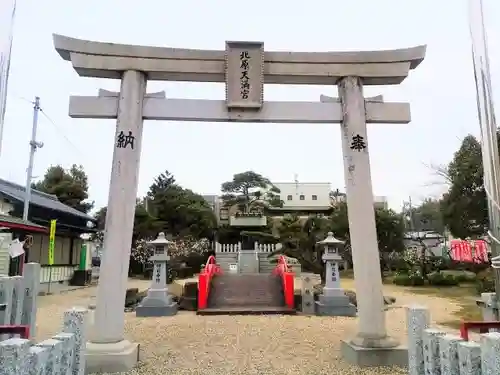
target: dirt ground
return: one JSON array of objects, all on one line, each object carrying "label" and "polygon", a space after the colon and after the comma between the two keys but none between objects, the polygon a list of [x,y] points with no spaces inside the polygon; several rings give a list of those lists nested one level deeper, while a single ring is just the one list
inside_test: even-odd
[{"label": "dirt ground", "polygon": [[[126,313],[126,338],[141,344],[141,366],[129,373],[149,375],[181,374],[281,374],[405,374],[404,370],[392,368],[360,369],[344,363],[340,357],[340,340],[355,335],[357,318],[349,318],[294,316],[198,316],[191,312],[181,312],[174,317],[156,318],[138,318],[132,313]],[[396,297],[396,305],[386,312],[388,333],[404,342],[406,334],[404,305],[414,304],[424,305],[430,308],[433,322],[441,322],[456,318],[455,314],[460,307],[456,300],[413,293],[408,289],[384,284],[384,295]],[[63,311],[74,306],[88,306],[95,298],[96,286],[58,295],[40,297],[37,321],[37,340],[49,337],[60,330]],[[149,281],[130,280],[130,287],[136,287],[142,290],[149,287]],[[342,285],[346,289],[355,289],[352,280],[345,280]],[[172,290],[176,295],[178,290]]]}]

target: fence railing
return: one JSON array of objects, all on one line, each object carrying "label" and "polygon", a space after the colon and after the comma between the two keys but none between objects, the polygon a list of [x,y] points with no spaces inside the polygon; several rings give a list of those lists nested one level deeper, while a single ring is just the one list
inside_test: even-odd
[{"label": "fence railing", "polygon": [[37,343],[32,343],[30,340],[22,338],[10,338],[0,342],[0,362],[2,365],[0,373],[5,374],[16,374],[57,375],[61,374],[68,375],[85,375],[85,359],[86,333],[88,325],[88,310],[77,308],[65,311],[63,321],[63,329],[61,333],[57,334],[51,338]]},{"label": "fence railing", "polygon": [[420,306],[409,306],[407,310],[408,352],[408,365],[409,375],[487,375],[500,374],[500,332],[485,333],[480,335],[480,342],[466,341],[460,336],[447,333],[443,330],[430,328],[430,314],[427,308]]},{"label": "fence railing", "polygon": [[[24,267],[23,276],[15,276],[11,277],[5,276],[0,276],[0,304],[5,305],[3,309],[0,309],[0,326],[17,326],[24,325],[29,327],[30,336],[35,336],[36,322],[37,304],[40,282],[40,265],[37,263],[27,263]],[[0,339],[5,337],[3,334]]]},{"label": "fence railing", "polygon": [[[216,253],[235,253],[239,252],[242,248],[241,241],[236,244],[223,244],[216,242],[212,244]],[[256,241],[254,244],[254,251],[261,253],[270,253],[275,251],[280,248],[281,244],[260,244]]]},{"label": "fence railing", "polygon": [[216,242],[214,244],[214,249],[216,253],[238,253],[241,249],[241,243],[233,244],[223,244]]},{"label": "fence railing", "polygon": [[263,253],[270,253],[278,250],[281,246],[281,244],[259,244],[257,241],[256,243],[255,241],[254,246],[255,251]]}]

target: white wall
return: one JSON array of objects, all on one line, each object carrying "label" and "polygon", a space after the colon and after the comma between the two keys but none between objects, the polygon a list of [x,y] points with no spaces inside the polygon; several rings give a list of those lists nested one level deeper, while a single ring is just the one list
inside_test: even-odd
[{"label": "white wall", "polygon": [[10,233],[0,233],[0,275],[8,275],[9,273],[10,260],[9,247],[12,241],[12,234]]},{"label": "white wall", "polygon": [[[374,196],[374,206],[378,208],[381,208],[388,209],[388,204],[387,197],[385,196]],[[332,199],[335,201],[335,200],[338,202],[342,202],[346,200],[346,197],[342,196],[340,196]]]},{"label": "white wall", "polygon": [[[330,190],[330,183],[293,183],[273,183],[281,192],[279,194],[284,203],[283,208],[291,207],[326,207],[331,205],[329,196]],[[314,195],[316,199],[312,199]]]},{"label": "white wall", "polygon": [[[0,236],[0,274],[8,275],[9,271],[10,261],[10,256],[8,251],[10,244],[12,241],[12,233],[2,233]],[[6,202],[2,199],[0,199],[0,215],[9,215],[9,212],[14,208],[12,204]]]},{"label": "white wall", "polygon": [[9,215],[9,212],[14,209],[14,206],[11,204],[2,199],[0,199],[0,214],[3,215]]}]

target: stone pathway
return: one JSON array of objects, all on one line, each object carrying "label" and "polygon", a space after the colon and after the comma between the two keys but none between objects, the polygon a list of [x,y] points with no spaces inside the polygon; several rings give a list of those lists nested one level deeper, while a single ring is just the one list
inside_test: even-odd
[{"label": "stone pathway", "polygon": [[[349,366],[340,359],[340,339],[354,334],[356,327],[356,318],[307,317],[303,316],[197,316],[190,312],[182,312],[172,318],[136,318],[134,313],[126,313],[126,337],[141,344],[142,365],[129,374],[159,375],[170,374],[215,374],[219,375],[234,374],[281,374],[358,374],[406,374],[404,370],[387,368],[365,369]],[[460,307],[455,303],[446,299],[413,294],[405,289],[389,285],[384,287],[384,294],[397,297],[396,308],[387,311],[387,325],[392,335],[405,341],[405,310],[397,307],[415,302],[429,307],[434,321],[447,320]],[[63,294],[40,297],[38,316],[38,339],[46,338],[59,330],[63,311],[73,306],[86,306],[95,296],[96,288],[92,287]],[[149,285],[149,281],[131,280],[130,286],[145,290]],[[353,282],[347,279],[342,286],[347,289],[354,289]]]}]

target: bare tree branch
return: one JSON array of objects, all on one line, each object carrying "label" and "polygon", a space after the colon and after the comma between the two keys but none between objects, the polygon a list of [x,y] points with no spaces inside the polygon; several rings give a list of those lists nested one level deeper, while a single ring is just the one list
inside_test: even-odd
[{"label": "bare tree branch", "polygon": [[435,176],[439,177],[441,181],[436,181],[429,184],[427,185],[446,185],[448,186],[452,184],[452,180],[450,175],[449,174],[447,166],[444,165],[434,164],[433,163],[429,164],[423,163],[423,165],[432,171]]}]

